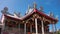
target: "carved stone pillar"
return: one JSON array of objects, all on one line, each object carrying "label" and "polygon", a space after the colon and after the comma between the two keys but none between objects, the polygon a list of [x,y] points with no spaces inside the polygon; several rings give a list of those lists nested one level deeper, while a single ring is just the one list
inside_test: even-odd
[{"label": "carved stone pillar", "polygon": [[44,34],[44,27],[43,20],[41,21],[42,27],[42,34]]},{"label": "carved stone pillar", "polygon": [[20,22],[19,24],[19,33],[20,31]]},{"label": "carved stone pillar", "polygon": [[54,21],[52,25],[52,30],[53,34],[54,34]]},{"label": "carved stone pillar", "polygon": [[32,34],[32,25],[30,23],[30,30],[31,34]]},{"label": "carved stone pillar", "polygon": [[55,25],[55,29],[56,34],[58,33],[56,31],[57,31],[56,24]]},{"label": "carved stone pillar", "polygon": [[35,22],[36,34],[38,34],[37,22],[37,18],[35,18]]},{"label": "carved stone pillar", "polygon": [[2,30],[5,30],[5,17],[3,13],[2,17],[2,21],[1,19],[2,25]]},{"label": "carved stone pillar", "polygon": [[26,34],[26,23],[24,23],[24,34]]}]

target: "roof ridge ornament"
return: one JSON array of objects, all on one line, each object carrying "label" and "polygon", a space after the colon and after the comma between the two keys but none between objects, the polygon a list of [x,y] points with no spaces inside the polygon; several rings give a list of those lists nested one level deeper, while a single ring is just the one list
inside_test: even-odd
[{"label": "roof ridge ornament", "polygon": [[49,12],[49,16],[52,17],[54,17],[54,14],[51,12]]},{"label": "roof ridge ornament", "polygon": [[21,17],[21,13],[19,11],[17,15],[19,16],[17,17]]},{"label": "roof ridge ornament", "polygon": [[17,17],[17,14],[14,10],[14,16]]},{"label": "roof ridge ornament", "polygon": [[28,11],[27,9],[26,14],[28,14],[30,7],[30,5],[28,5]]},{"label": "roof ridge ornament", "polygon": [[35,2],[34,3],[34,9],[36,9],[36,5],[37,6]]},{"label": "roof ridge ornament", "polygon": [[30,6],[31,5],[28,5],[28,9],[27,14],[29,12]]},{"label": "roof ridge ornament", "polygon": [[43,6],[40,6],[39,11],[45,13],[43,9]]},{"label": "roof ridge ornament", "polygon": [[0,11],[3,13],[8,13],[7,10],[8,12],[8,8],[6,7],[5,6],[3,10]]},{"label": "roof ridge ornament", "polygon": [[43,11],[43,7],[41,5],[40,10],[41,11]]},{"label": "roof ridge ornament", "polygon": [[3,10],[8,11],[8,8],[6,7],[3,8],[5,9]]},{"label": "roof ridge ornament", "polygon": [[28,5],[28,11],[30,9],[30,5]]},{"label": "roof ridge ornament", "polygon": [[14,10],[14,16],[17,17],[21,17],[20,12],[16,13]]}]

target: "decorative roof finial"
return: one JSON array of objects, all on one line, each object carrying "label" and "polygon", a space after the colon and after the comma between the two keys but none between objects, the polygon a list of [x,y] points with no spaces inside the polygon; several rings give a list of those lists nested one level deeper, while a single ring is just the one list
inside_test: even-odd
[{"label": "decorative roof finial", "polygon": [[14,16],[17,17],[17,14],[14,10]]},{"label": "decorative roof finial", "polygon": [[8,11],[8,8],[6,7],[5,6],[3,10]]},{"label": "decorative roof finial", "polygon": [[5,7],[4,8],[1,12],[3,13],[7,13],[8,9],[9,8]]},{"label": "decorative roof finial", "polygon": [[28,9],[29,11],[30,7],[28,4]]},{"label": "decorative roof finial", "polygon": [[44,12],[43,9],[42,5],[39,9],[39,11]]},{"label": "decorative roof finial", "polygon": [[36,9],[36,5],[37,6],[35,2],[34,3],[34,9]]},{"label": "decorative roof finial", "polygon": [[55,17],[54,16],[52,12],[49,12],[49,16],[51,17]]},{"label": "decorative roof finial", "polygon": [[41,12],[43,9],[42,5],[40,8]]},{"label": "decorative roof finial", "polygon": [[27,9],[26,14],[28,14],[30,7],[28,4],[28,11]]},{"label": "decorative roof finial", "polygon": [[16,13],[14,10],[14,16],[17,17],[21,17],[21,16],[20,12]]},{"label": "decorative roof finial", "polygon": [[19,11],[17,15],[19,17],[21,17],[21,13]]}]

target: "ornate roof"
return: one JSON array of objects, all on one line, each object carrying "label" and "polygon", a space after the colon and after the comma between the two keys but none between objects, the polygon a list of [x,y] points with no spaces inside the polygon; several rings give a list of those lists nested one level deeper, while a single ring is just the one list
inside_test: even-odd
[{"label": "ornate roof", "polygon": [[42,12],[36,9],[32,9],[34,10],[22,17],[15,17],[11,15],[7,14],[4,14],[5,18],[6,17],[12,18],[18,20],[23,20],[27,18],[31,15],[36,12],[37,13],[42,16],[46,18],[54,21],[57,22],[58,20],[45,14]]}]

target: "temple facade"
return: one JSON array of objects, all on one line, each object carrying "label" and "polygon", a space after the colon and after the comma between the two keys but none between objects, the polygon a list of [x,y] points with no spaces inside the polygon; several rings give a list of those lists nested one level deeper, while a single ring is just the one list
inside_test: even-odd
[{"label": "temple facade", "polygon": [[18,14],[14,13],[14,15],[13,15],[8,12],[8,8],[6,7],[0,12],[2,12],[2,16],[1,23],[3,24],[0,24],[1,26],[1,34],[52,34],[50,33],[49,30],[49,25],[52,24],[52,31],[53,33],[51,33],[54,34],[54,29],[56,29],[55,26],[55,25],[58,21],[58,19],[57,18],[53,18],[53,16],[51,12],[50,15],[46,15],[43,11],[43,10],[42,6],[40,10],[39,11],[36,7],[36,4],[34,4],[34,8],[30,8],[28,5],[28,10],[26,12],[25,16],[21,17],[19,12]]}]

